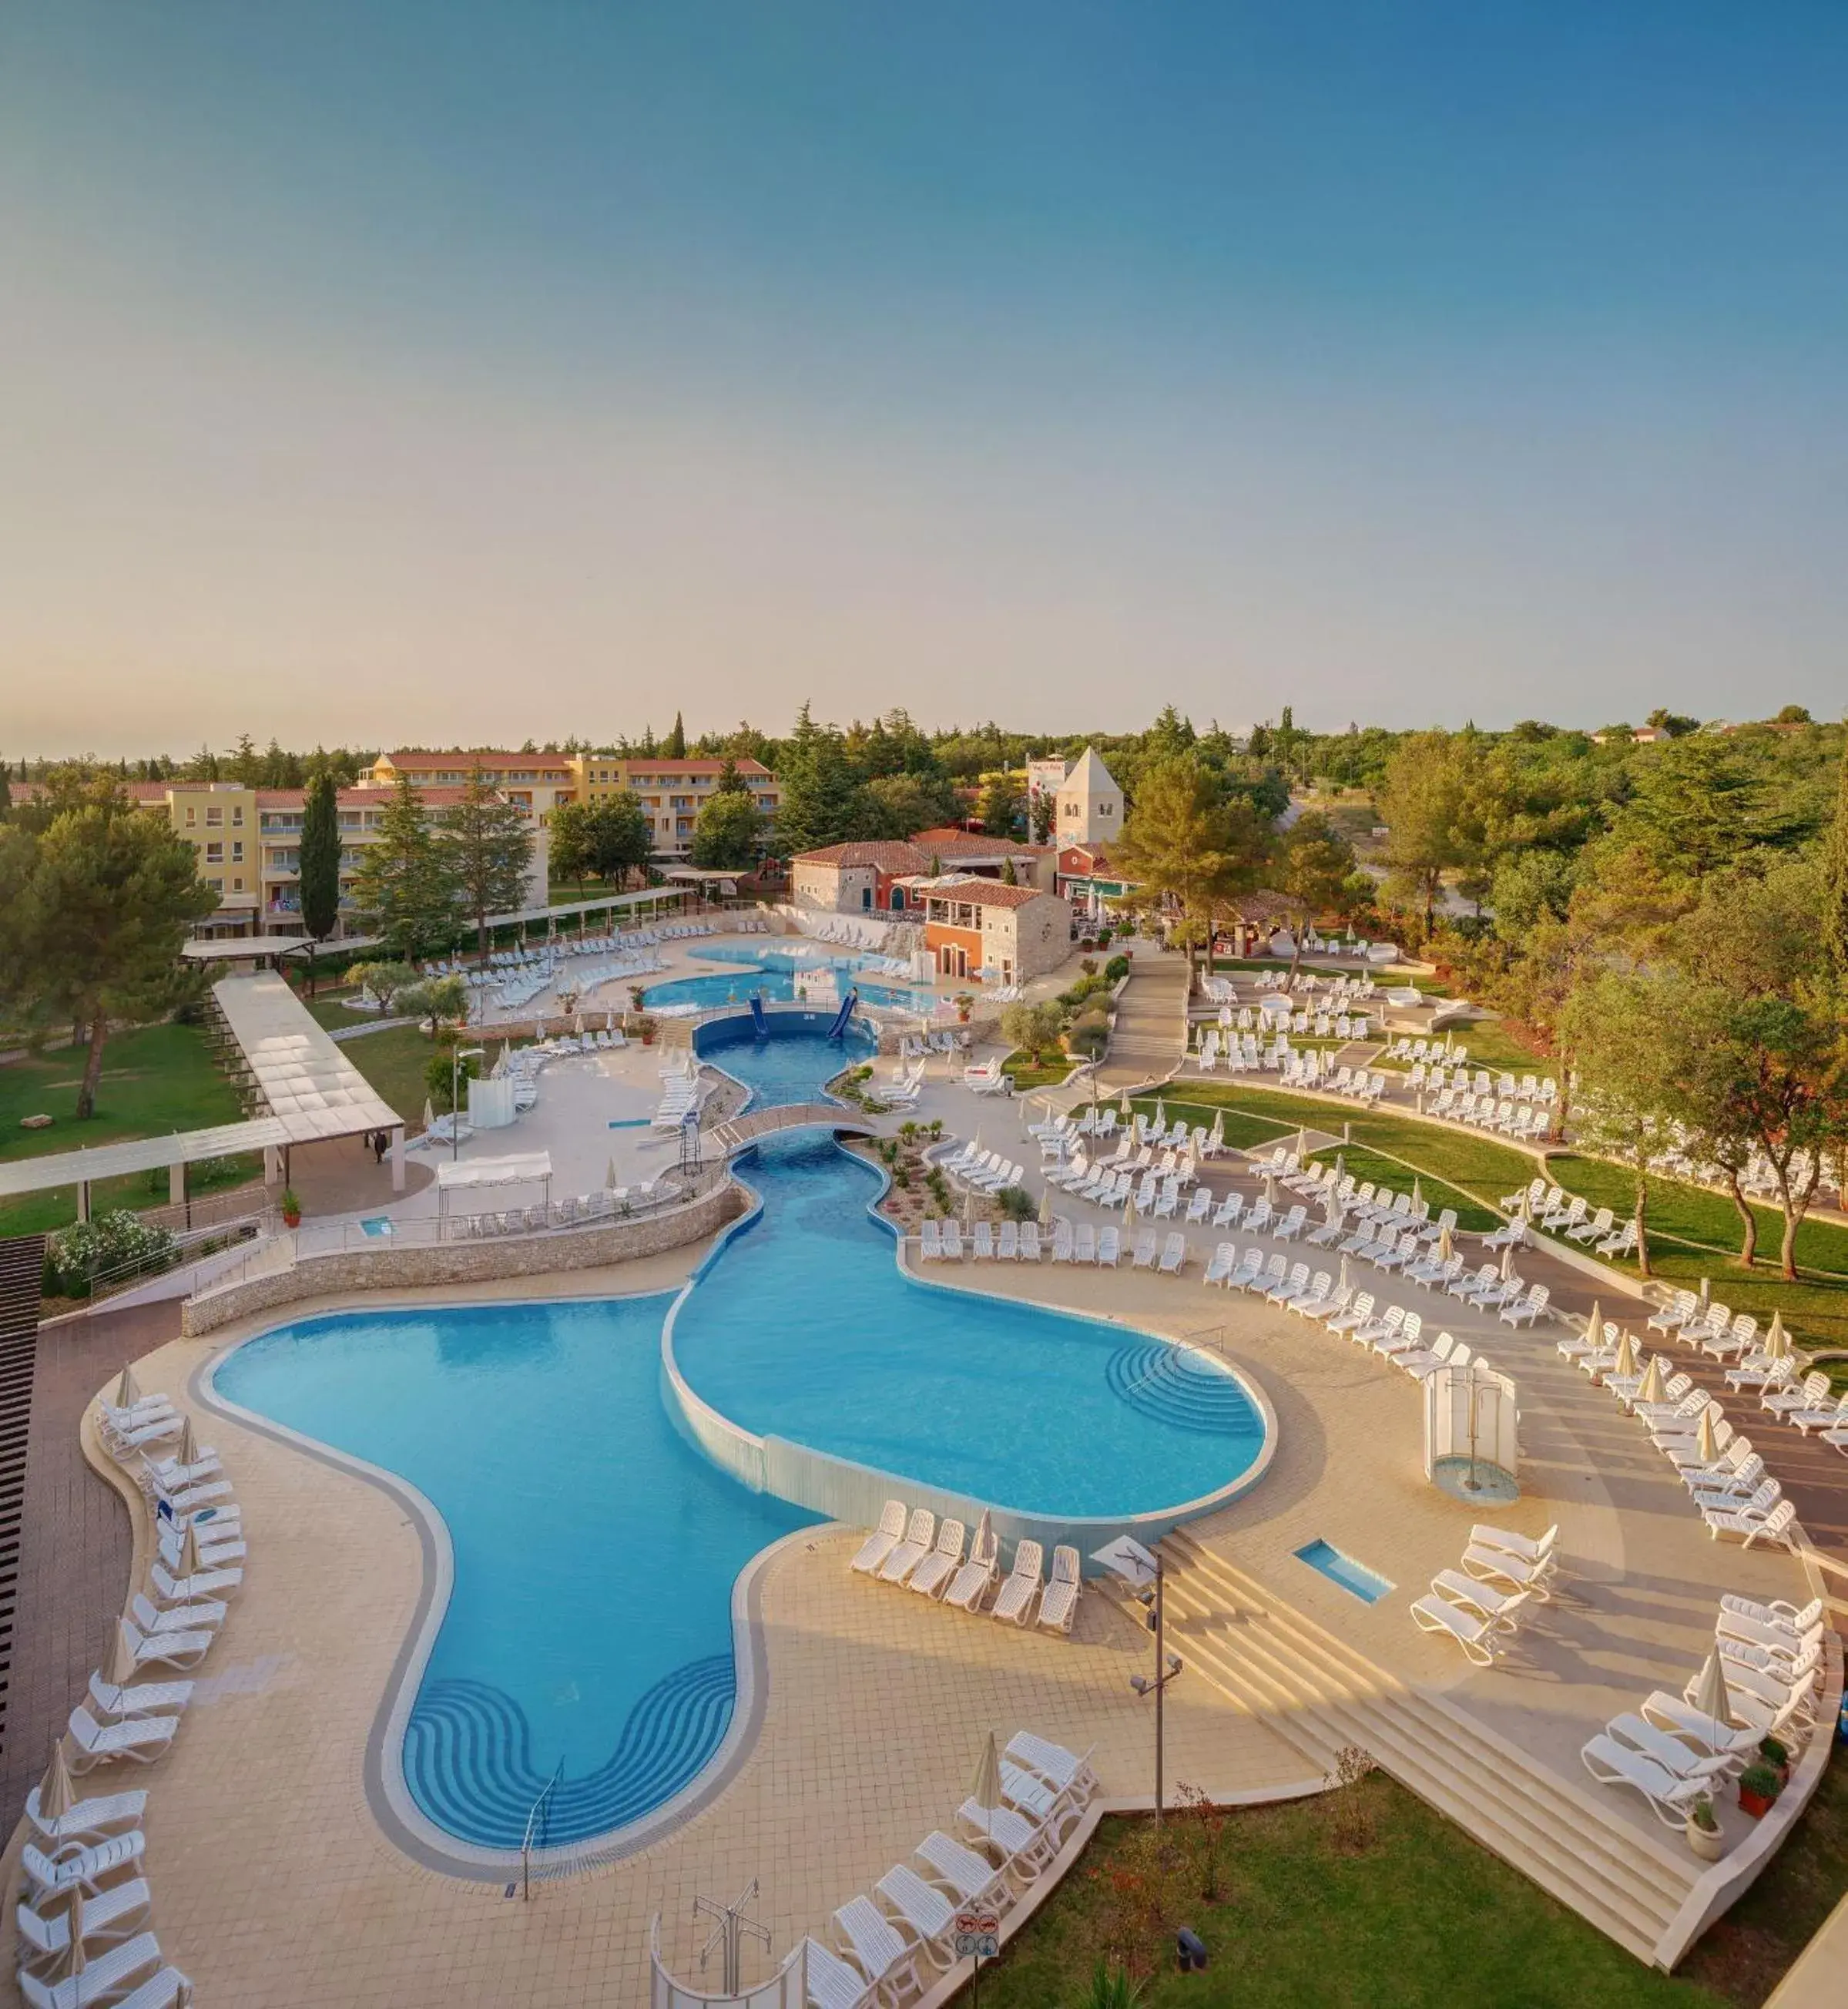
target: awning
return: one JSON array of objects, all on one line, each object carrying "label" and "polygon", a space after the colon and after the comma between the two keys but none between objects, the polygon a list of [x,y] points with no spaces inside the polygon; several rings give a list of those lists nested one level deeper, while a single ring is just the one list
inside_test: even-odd
[{"label": "awning", "polygon": [[542,1152],[437,1164],[437,1173],[438,1189],[448,1190],[493,1187],[548,1182],[553,1175],[550,1153]]}]

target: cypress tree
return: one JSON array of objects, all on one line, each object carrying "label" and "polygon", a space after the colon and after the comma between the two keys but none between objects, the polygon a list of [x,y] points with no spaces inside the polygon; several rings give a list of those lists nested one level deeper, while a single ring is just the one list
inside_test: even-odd
[{"label": "cypress tree", "polygon": [[1839,767],[1836,813],[1825,845],[1823,863],[1825,893],[1822,924],[1825,941],[1837,973],[1848,977],[1848,746],[1845,749]]},{"label": "cypress tree", "polygon": [[315,986],[316,947],[331,934],[338,920],[341,845],[335,781],[331,773],[324,770],[316,774],[306,789],[299,856],[299,891],[303,928],[310,941],[309,988],[312,997]]}]

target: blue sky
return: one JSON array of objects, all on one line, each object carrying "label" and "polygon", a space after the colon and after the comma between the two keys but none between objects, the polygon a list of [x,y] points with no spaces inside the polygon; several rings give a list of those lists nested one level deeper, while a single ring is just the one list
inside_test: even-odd
[{"label": "blue sky", "polygon": [[274,732],[288,741],[492,739],[787,719],[805,696],[834,717],[905,703],[922,718],[1123,728],[1167,701],[1239,725],[1289,703],[1310,724],[1637,718],[1659,702],[1708,716],[1839,703],[1848,601],[1848,9],[1709,4],[1025,5],[471,4],[63,5],[0,23],[0,749],[130,751]]}]

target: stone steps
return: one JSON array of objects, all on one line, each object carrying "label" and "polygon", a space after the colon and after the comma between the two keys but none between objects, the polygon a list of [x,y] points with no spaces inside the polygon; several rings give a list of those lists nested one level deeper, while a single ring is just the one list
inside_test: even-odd
[{"label": "stone steps", "polygon": [[1534,1765],[1516,1748],[1440,1696],[1399,1681],[1285,1604],[1241,1571],[1179,1530],[1164,1543],[1170,1629],[1191,1665],[1331,1776],[1342,1748],[1359,1745],[1397,1780],[1639,1958],[1647,1961],[1696,1880],[1694,1858],[1613,1816],[1595,1798]]}]

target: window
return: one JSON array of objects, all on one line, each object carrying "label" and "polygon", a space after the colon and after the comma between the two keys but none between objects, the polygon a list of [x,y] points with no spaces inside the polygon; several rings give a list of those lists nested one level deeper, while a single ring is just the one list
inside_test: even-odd
[{"label": "window", "polygon": [[243,877],[239,877],[233,879],[233,891],[242,892],[244,889],[244,880]]},{"label": "window", "polygon": [[233,827],[242,827],[244,821],[244,811],[242,805],[233,806],[232,820]]},{"label": "window", "polygon": [[243,856],[244,845],[241,840],[233,841],[232,849],[232,863],[242,862]]},{"label": "window", "polygon": [[224,818],[224,811],[221,806],[207,806],[206,815],[206,822],[208,827],[222,827]]},{"label": "window", "polygon": [[207,863],[222,863],[224,847],[221,842],[214,841],[207,842],[205,847],[205,856]]},{"label": "window", "polygon": [[185,820],[187,825],[191,826],[195,824],[196,820],[196,811],[195,806],[189,805],[186,806]]},{"label": "window", "polygon": [[221,892],[223,889],[222,877],[214,877],[207,881],[207,885],[214,891]]}]

